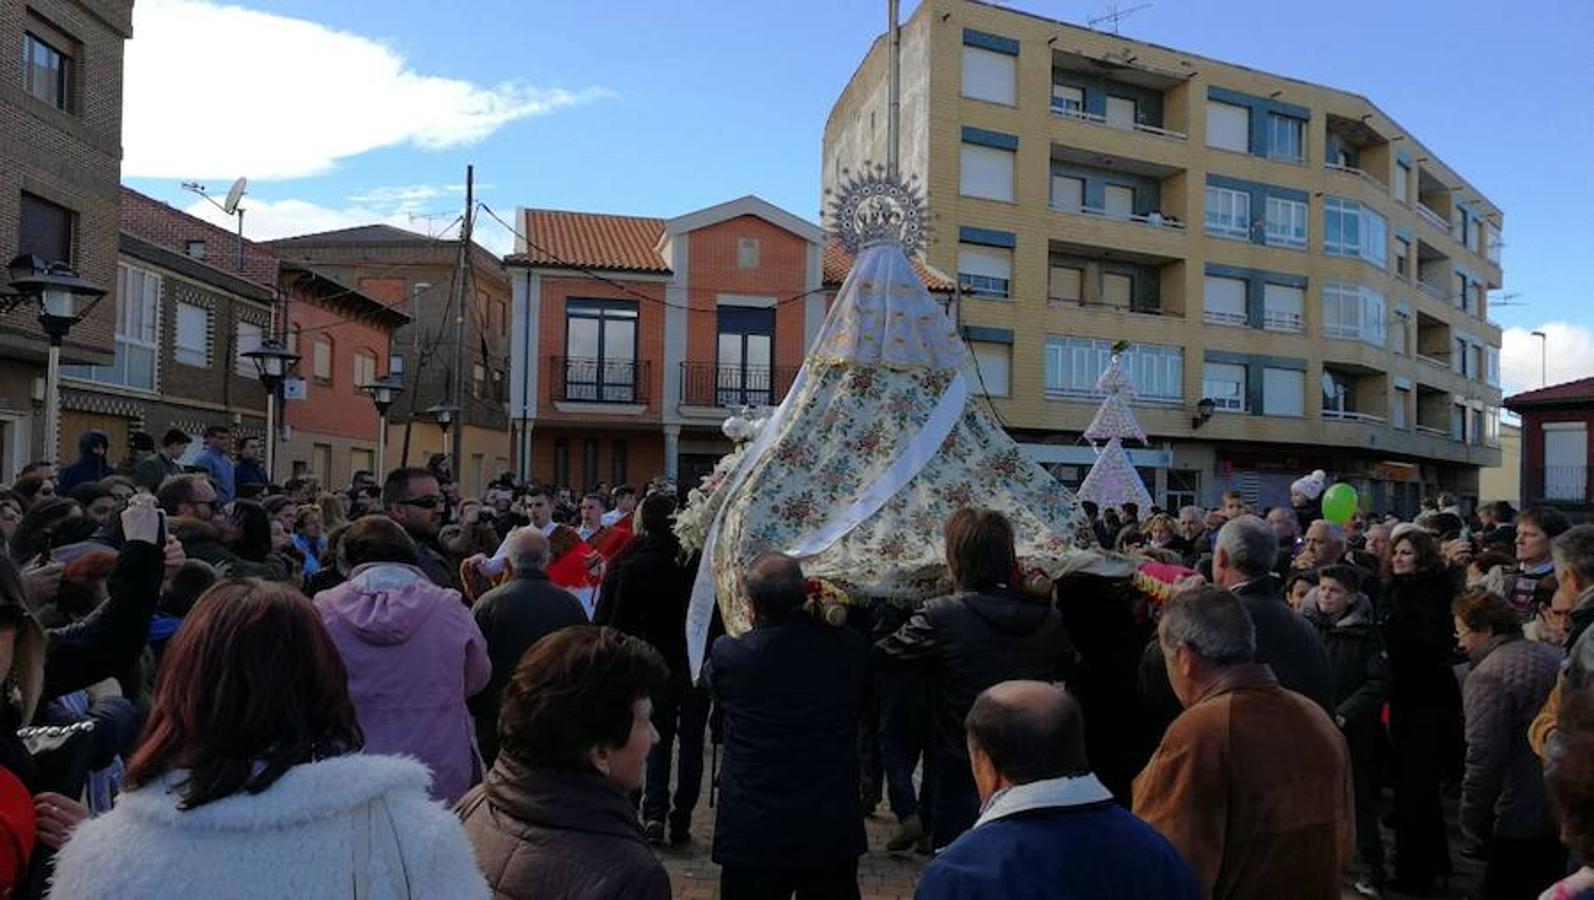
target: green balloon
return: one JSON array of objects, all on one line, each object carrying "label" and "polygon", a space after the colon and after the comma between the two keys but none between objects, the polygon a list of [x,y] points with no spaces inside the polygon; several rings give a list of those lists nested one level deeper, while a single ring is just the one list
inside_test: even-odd
[{"label": "green balloon", "polygon": [[1322,507],[1324,518],[1329,522],[1336,525],[1342,525],[1349,521],[1358,509],[1358,497],[1354,487],[1345,483],[1339,483],[1328,488],[1323,497]]}]

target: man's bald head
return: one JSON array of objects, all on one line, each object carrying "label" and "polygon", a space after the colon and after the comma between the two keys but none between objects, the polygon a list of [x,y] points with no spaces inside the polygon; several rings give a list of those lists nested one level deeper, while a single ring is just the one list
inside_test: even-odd
[{"label": "man's bald head", "polygon": [[760,555],[750,564],[745,581],[745,589],[756,616],[761,619],[778,620],[792,615],[799,611],[807,600],[806,580],[798,560],[785,554],[772,552]]},{"label": "man's bald head", "polygon": [[1015,785],[1058,777],[1083,775],[1090,771],[1084,741],[1082,713],[1076,701],[1060,686],[1037,681],[1006,681],[988,688],[977,697],[964,723],[970,747],[984,753],[1004,779]]},{"label": "man's bald head", "polygon": [[545,570],[548,564],[550,555],[550,547],[547,539],[538,529],[530,527],[522,527],[514,530],[509,537],[507,552],[508,561],[516,572]]}]

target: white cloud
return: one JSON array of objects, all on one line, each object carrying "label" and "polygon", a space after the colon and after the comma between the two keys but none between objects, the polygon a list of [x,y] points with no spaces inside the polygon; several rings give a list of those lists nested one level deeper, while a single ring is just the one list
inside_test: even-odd
[{"label": "white cloud", "polygon": [[[1503,331],[1501,359],[1503,389],[1506,395],[1541,387],[1541,359],[1545,374],[1544,382],[1553,385],[1594,375],[1594,332],[1585,326],[1559,321],[1552,321],[1533,328],[1512,327]],[[1532,331],[1541,331],[1547,336],[1541,346],[1541,339],[1532,335]]]},{"label": "white cloud", "polygon": [[[411,185],[375,188],[348,198],[344,205],[330,206],[295,198],[272,200],[251,196],[243,202],[245,235],[250,240],[260,241],[373,224],[386,224],[423,234],[456,238],[458,230],[451,217],[441,219],[417,215],[431,198],[449,198],[452,207],[459,191],[452,186]],[[514,235],[484,214],[477,214],[474,241],[501,256],[512,251]],[[230,230],[236,227],[236,220],[201,198],[186,206],[186,212]]]},{"label": "white cloud", "polygon": [[326,172],[339,161],[378,148],[405,145],[434,150],[475,144],[510,122],[613,96],[601,86],[572,90],[505,83],[488,87],[458,79],[424,75],[414,70],[400,53],[371,39],[307,21],[201,0],[140,0],[135,6],[134,38],[126,48],[124,114],[124,177],[220,178],[243,174],[255,179],[295,178]]}]

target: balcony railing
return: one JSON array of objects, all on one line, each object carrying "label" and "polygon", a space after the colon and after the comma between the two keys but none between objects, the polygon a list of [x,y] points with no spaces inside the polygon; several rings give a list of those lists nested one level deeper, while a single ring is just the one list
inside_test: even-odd
[{"label": "balcony railing", "polygon": [[692,406],[729,408],[772,406],[782,401],[798,371],[796,367],[721,366],[715,362],[681,362],[682,378],[682,404]]},{"label": "balcony railing", "polygon": [[1292,312],[1264,311],[1264,330],[1277,332],[1300,333],[1304,331],[1304,320],[1302,314]]},{"label": "balcony railing", "polygon": [[1447,287],[1436,285],[1430,282],[1419,279],[1417,282],[1418,289],[1437,299],[1448,302],[1450,297]]},{"label": "balcony railing", "polygon": [[1443,360],[1432,357],[1419,352],[1415,355],[1419,361],[1438,368],[1449,370],[1451,367],[1449,363]]},{"label": "balcony railing", "polygon": [[1594,495],[1590,489],[1594,482],[1590,477],[1590,466],[1529,466],[1525,468],[1525,481],[1523,485],[1524,501],[1529,503],[1541,500],[1556,503],[1566,503],[1582,505],[1594,504]]},{"label": "balcony railing", "polygon": [[1448,439],[1451,435],[1449,428],[1435,427],[1421,424],[1417,424],[1414,429],[1417,433],[1440,438]]},{"label": "balcony railing", "polygon": [[1322,412],[1323,418],[1337,420],[1358,422],[1372,424],[1383,424],[1385,421],[1384,417],[1350,410],[1338,410],[1325,408]]},{"label": "balcony railing", "polygon": [[1388,187],[1366,171],[1352,166],[1344,166],[1329,162],[1325,162],[1325,169],[1357,177],[1374,187],[1382,191],[1387,191]]},{"label": "balcony railing", "polygon": [[1203,321],[1208,324],[1244,327],[1248,325],[1248,316],[1243,313],[1236,313],[1213,310],[1204,310],[1203,315]]},{"label": "balcony railing", "polygon": [[1054,115],[1083,121],[1095,124],[1143,133],[1171,140],[1184,141],[1189,137],[1183,133],[1143,123],[1126,123],[1110,120],[1102,115],[1088,112],[1072,104],[1064,105],[1054,103],[1050,109]]},{"label": "balcony railing", "polygon": [[1162,308],[1160,299],[1148,301],[1134,300],[1127,304],[1102,301],[1090,301],[1074,298],[1048,297],[1048,307],[1053,309],[1068,308],[1115,311],[1141,315],[1164,316],[1179,316],[1177,312]]},{"label": "balcony railing", "polygon": [[1124,214],[1112,212],[1102,208],[1086,206],[1077,207],[1057,204],[1052,204],[1051,208],[1055,211],[1079,215],[1085,215],[1129,222],[1153,228],[1162,228],[1178,230],[1185,230],[1185,223],[1159,212],[1154,212],[1147,214]]},{"label": "balcony railing", "polygon": [[613,404],[644,404],[648,402],[648,392],[650,365],[648,361],[553,357],[549,360],[551,398],[556,401]]},{"label": "balcony railing", "polygon": [[1451,225],[1445,218],[1419,201],[1416,207],[1419,217],[1427,221],[1430,225],[1447,234],[1451,233]]}]

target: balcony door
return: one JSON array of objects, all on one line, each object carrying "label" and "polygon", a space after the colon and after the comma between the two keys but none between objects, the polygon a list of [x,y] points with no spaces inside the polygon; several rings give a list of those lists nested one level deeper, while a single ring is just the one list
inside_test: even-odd
[{"label": "balcony door", "polygon": [[773,405],[773,335],[776,309],[728,306],[718,308],[718,340],[716,378],[716,405],[730,408]]},{"label": "balcony door", "polygon": [[609,403],[635,403],[638,395],[637,374],[637,336],[638,308],[636,302],[608,300],[570,299],[567,304],[566,357],[563,364],[564,378],[564,400]]}]

